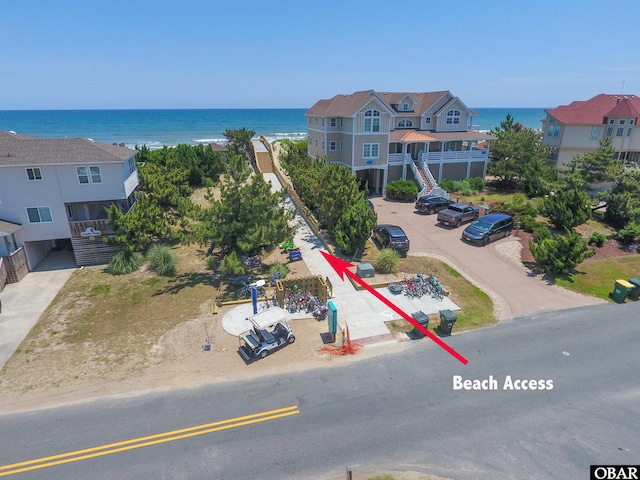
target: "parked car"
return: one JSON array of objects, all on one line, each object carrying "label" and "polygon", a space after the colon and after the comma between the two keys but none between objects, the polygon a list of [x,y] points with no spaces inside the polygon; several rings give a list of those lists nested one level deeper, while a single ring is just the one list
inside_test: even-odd
[{"label": "parked car", "polygon": [[514,225],[513,219],[510,215],[502,213],[491,213],[480,218],[465,228],[461,237],[465,241],[482,245],[486,245],[490,242],[498,238],[502,238],[510,235]]},{"label": "parked car", "polygon": [[284,346],[295,342],[295,337],[285,318],[285,309],[274,307],[250,317],[251,329],[243,333],[239,337],[239,354],[248,362],[257,358],[264,358],[270,353]]},{"label": "parked car", "polygon": [[385,224],[382,224],[375,227],[372,234],[372,238],[383,248],[390,248],[405,256],[409,250],[410,242],[402,228],[398,226]]},{"label": "parked car", "polygon": [[439,212],[437,218],[438,222],[448,226],[453,226],[458,227],[463,223],[475,220],[479,218],[479,209],[469,204],[458,203],[454,203],[447,208]]},{"label": "parked car", "polygon": [[447,208],[456,202],[439,196],[422,196],[417,199],[415,206],[415,210],[422,213],[433,214],[438,212]]}]

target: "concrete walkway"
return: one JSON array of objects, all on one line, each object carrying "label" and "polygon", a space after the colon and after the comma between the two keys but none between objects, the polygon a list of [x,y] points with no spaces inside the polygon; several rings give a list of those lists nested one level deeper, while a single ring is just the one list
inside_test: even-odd
[{"label": "concrete walkway", "polygon": [[[296,209],[294,245],[300,248],[303,260],[312,274],[328,278],[333,288],[333,292],[331,300],[337,309],[339,327],[343,329],[348,325],[351,339],[361,344],[377,343],[396,340],[387,327],[384,322],[400,319],[398,315],[367,291],[356,289],[348,279],[342,281],[320,252],[326,250],[322,242],[314,233],[295,206],[289,195],[286,196],[286,209]],[[440,301],[426,296],[419,299],[410,299],[404,295],[394,295],[386,288],[380,288],[376,290],[390,300],[409,315],[415,312],[421,311],[426,314],[437,314],[441,310],[459,310],[458,306],[446,297]],[[234,308],[223,317],[222,322],[223,329],[228,333],[236,335],[250,329],[249,317],[253,312],[252,304],[245,304]],[[276,175],[268,172],[264,176],[266,181],[272,183],[272,190],[279,191],[282,187]],[[287,314],[287,319],[309,318],[309,314]]]},{"label": "concrete walkway", "polygon": [[0,313],[0,369],[13,354],[77,267],[72,252],[51,252],[37,267],[34,271],[27,274],[20,282],[6,285],[4,289],[0,294],[2,299],[2,313]]}]

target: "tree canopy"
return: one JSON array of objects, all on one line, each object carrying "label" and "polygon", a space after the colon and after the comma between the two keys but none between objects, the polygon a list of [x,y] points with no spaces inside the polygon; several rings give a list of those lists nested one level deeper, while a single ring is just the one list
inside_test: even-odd
[{"label": "tree canopy", "polygon": [[534,130],[525,128],[514,120],[509,113],[505,120],[495,129],[491,130],[491,134],[498,138],[491,143],[491,157],[487,170],[488,174],[497,178],[496,187],[509,190],[515,189],[520,190],[529,196],[536,196],[545,194],[551,189],[551,185],[557,180],[557,169],[547,161],[549,151],[547,147],[541,145],[537,134]]}]

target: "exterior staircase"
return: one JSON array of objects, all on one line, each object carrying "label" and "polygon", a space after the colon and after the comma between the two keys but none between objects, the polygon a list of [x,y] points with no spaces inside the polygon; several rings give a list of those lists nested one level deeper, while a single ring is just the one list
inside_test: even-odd
[{"label": "exterior staircase", "polygon": [[421,178],[423,187],[419,195],[426,195],[431,192],[432,188],[433,188],[426,174],[421,167],[417,162],[417,161],[412,159],[416,168],[415,170]]}]

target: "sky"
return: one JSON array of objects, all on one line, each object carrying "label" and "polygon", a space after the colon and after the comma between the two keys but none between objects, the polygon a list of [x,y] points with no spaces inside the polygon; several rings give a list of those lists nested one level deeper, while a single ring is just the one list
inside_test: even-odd
[{"label": "sky", "polygon": [[640,50],[637,41],[640,0],[401,0],[178,0],[0,0],[0,109],[273,108],[308,108],[318,100],[362,90],[417,92],[448,90],[470,107],[526,107],[549,108],[591,98],[599,93],[640,95]]}]

